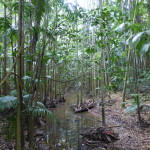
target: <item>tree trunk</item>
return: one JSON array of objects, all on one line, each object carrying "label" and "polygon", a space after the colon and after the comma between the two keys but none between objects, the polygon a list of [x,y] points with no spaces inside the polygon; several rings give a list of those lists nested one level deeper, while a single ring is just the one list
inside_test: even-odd
[{"label": "tree trunk", "polygon": [[[17,86],[17,132],[16,137],[17,135],[16,140],[16,149],[19,150],[23,150],[24,145],[23,140],[24,142],[23,135],[22,118],[22,100],[23,102],[22,93],[22,86],[21,82],[22,76],[22,53],[20,53],[17,61],[17,71],[18,75]],[[19,5],[18,22],[18,49],[20,50],[22,47],[23,42],[22,37],[23,39],[22,34],[22,19],[23,21],[22,14],[23,10],[22,6],[23,4],[23,0],[19,0]]]},{"label": "tree trunk", "polygon": [[147,7],[148,11],[149,23],[150,25],[150,0],[147,0]]},{"label": "tree trunk", "polygon": [[[3,68],[3,77],[4,79],[6,75],[7,61],[7,37],[8,36],[4,35],[4,56],[3,65],[4,63]],[[7,82],[5,81],[3,85],[3,95],[5,95],[6,97],[7,93]],[[4,6],[4,16],[6,22],[6,6]],[[6,32],[6,28],[4,33],[5,35]],[[5,25],[6,27],[6,24]]]}]

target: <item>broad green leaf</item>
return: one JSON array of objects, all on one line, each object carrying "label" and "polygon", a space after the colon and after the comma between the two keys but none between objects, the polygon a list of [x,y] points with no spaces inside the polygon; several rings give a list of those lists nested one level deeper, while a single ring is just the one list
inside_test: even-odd
[{"label": "broad green leaf", "polygon": [[139,55],[145,53],[149,50],[149,42],[150,34],[150,30],[142,32],[140,32],[134,36],[133,37],[132,42],[132,46],[137,49],[137,54]]},{"label": "broad green leaf", "polygon": [[138,23],[134,23],[130,25],[130,27],[134,32],[135,33],[136,33],[142,30],[143,26],[142,24]]},{"label": "broad green leaf", "polygon": [[132,38],[135,36],[131,35],[126,41],[126,45],[131,45],[132,43]]},{"label": "broad green leaf", "polygon": [[28,95],[24,95],[23,98],[24,101],[27,101],[31,98],[32,94],[26,94]]},{"label": "broad green leaf", "polygon": [[21,78],[24,80],[30,80],[32,78],[28,76],[25,76]]},{"label": "broad green leaf", "polygon": [[42,102],[38,102],[37,101],[36,106],[42,108],[46,108],[44,104]]},{"label": "broad green leaf", "polygon": [[147,43],[143,45],[141,50],[141,54],[143,54],[149,51],[150,49],[150,43]]},{"label": "broad green leaf", "polygon": [[134,37],[133,35],[132,43],[136,46],[141,39],[144,38],[145,38],[146,41],[150,35],[150,30],[146,31],[137,33]]},{"label": "broad green leaf", "polygon": [[9,95],[13,96],[17,96],[17,91],[15,90],[11,90],[9,94]]},{"label": "broad green leaf", "polygon": [[143,46],[147,41],[145,38],[141,38],[141,40],[137,43],[136,47],[137,51],[136,50],[138,56],[139,55],[141,54],[141,50]]},{"label": "broad green leaf", "polygon": [[132,43],[135,45],[139,42],[141,38],[144,33],[145,32],[140,32],[134,36],[132,40]]},{"label": "broad green leaf", "polygon": [[123,23],[119,25],[119,26],[114,30],[118,32],[123,32],[125,29],[125,25],[127,24]]},{"label": "broad green leaf", "polygon": [[91,54],[95,53],[95,49],[93,48],[87,48],[86,51],[88,54]]},{"label": "broad green leaf", "polygon": [[12,107],[14,107],[12,108],[16,107],[17,101],[17,97],[11,96],[3,96],[5,97],[0,97],[0,111],[5,111],[3,110],[8,109]]},{"label": "broad green leaf", "polygon": [[40,107],[35,108],[34,107],[32,112],[34,116],[39,117],[46,117],[48,119],[52,119],[50,118],[55,119],[56,118],[54,114],[49,110],[46,108],[42,108],[44,107],[40,105]]}]

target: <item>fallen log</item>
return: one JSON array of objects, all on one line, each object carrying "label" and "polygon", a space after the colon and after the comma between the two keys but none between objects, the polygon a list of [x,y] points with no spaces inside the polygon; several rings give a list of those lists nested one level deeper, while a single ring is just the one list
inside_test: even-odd
[{"label": "fallen log", "polygon": [[96,101],[95,103],[93,99],[88,99],[90,100],[87,100],[83,103],[76,105],[72,105],[71,108],[73,109],[74,113],[84,112],[89,110],[90,109],[94,108],[97,104]]},{"label": "fallen log", "polygon": [[107,145],[99,141],[92,141],[86,140],[86,145],[91,146],[102,146],[104,150],[104,147],[107,147]]},{"label": "fallen log", "polygon": [[118,133],[114,133],[114,132],[111,127],[105,126],[106,127],[101,127],[87,130],[80,134],[85,141],[86,141],[87,145],[100,144],[107,144],[115,142],[118,140],[119,140],[119,135]]}]

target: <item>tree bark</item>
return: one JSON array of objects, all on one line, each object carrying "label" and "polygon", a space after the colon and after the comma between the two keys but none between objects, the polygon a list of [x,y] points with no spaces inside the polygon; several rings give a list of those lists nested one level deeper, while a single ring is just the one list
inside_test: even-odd
[{"label": "tree bark", "polygon": [[150,23],[150,0],[147,0],[147,7],[149,20],[149,25]]},{"label": "tree bark", "polygon": [[[24,144],[23,134],[22,119],[22,105],[23,101],[22,92],[22,86],[21,82],[22,76],[22,53],[20,53],[17,60],[17,72],[18,76],[17,81],[17,126],[16,143],[16,149],[19,150],[23,150]],[[18,22],[18,49],[19,51],[21,47],[22,48],[23,37],[22,36],[22,25],[23,27],[22,23],[23,17],[22,18],[23,11],[23,7],[22,9],[23,4],[23,0],[19,0],[19,5]]]},{"label": "tree bark", "polygon": [[[5,30],[4,35],[5,33],[4,38],[4,54],[3,67],[3,77],[4,79],[6,75],[7,61],[7,42],[6,29],[6,23],[5,25]],[[3,85],[3,95],[5,95],[6,97],[7,93],[7,82],[5,81]],[[6,21],[6,6],[4,6],[4,13],[5,23]]]}]

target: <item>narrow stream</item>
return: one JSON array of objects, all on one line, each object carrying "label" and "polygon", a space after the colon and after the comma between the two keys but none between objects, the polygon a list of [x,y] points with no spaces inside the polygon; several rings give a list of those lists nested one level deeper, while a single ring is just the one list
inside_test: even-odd
[{"label": "narrow stream", "polygon": [[96,127],[100,126],[100,118],[97,117],[87,112],[80,113],[74,114],[70,107],[71,104],[76,104],[76,95],[75,91],[71,91],[67,96],[65,96],[66,101],[65,103],[61,103],[59,107],[54,110],[55,115],[57,116],[60,121],[60,125],[58,126],[55,124],[51,122],[50,124],[51,124],[49,128],[48,129],[50,137],[48,141],[48,144],[58,150],[88,150],[92,149],[87,147],[79,134],[83,132],[85,129],[89,128]]}]

